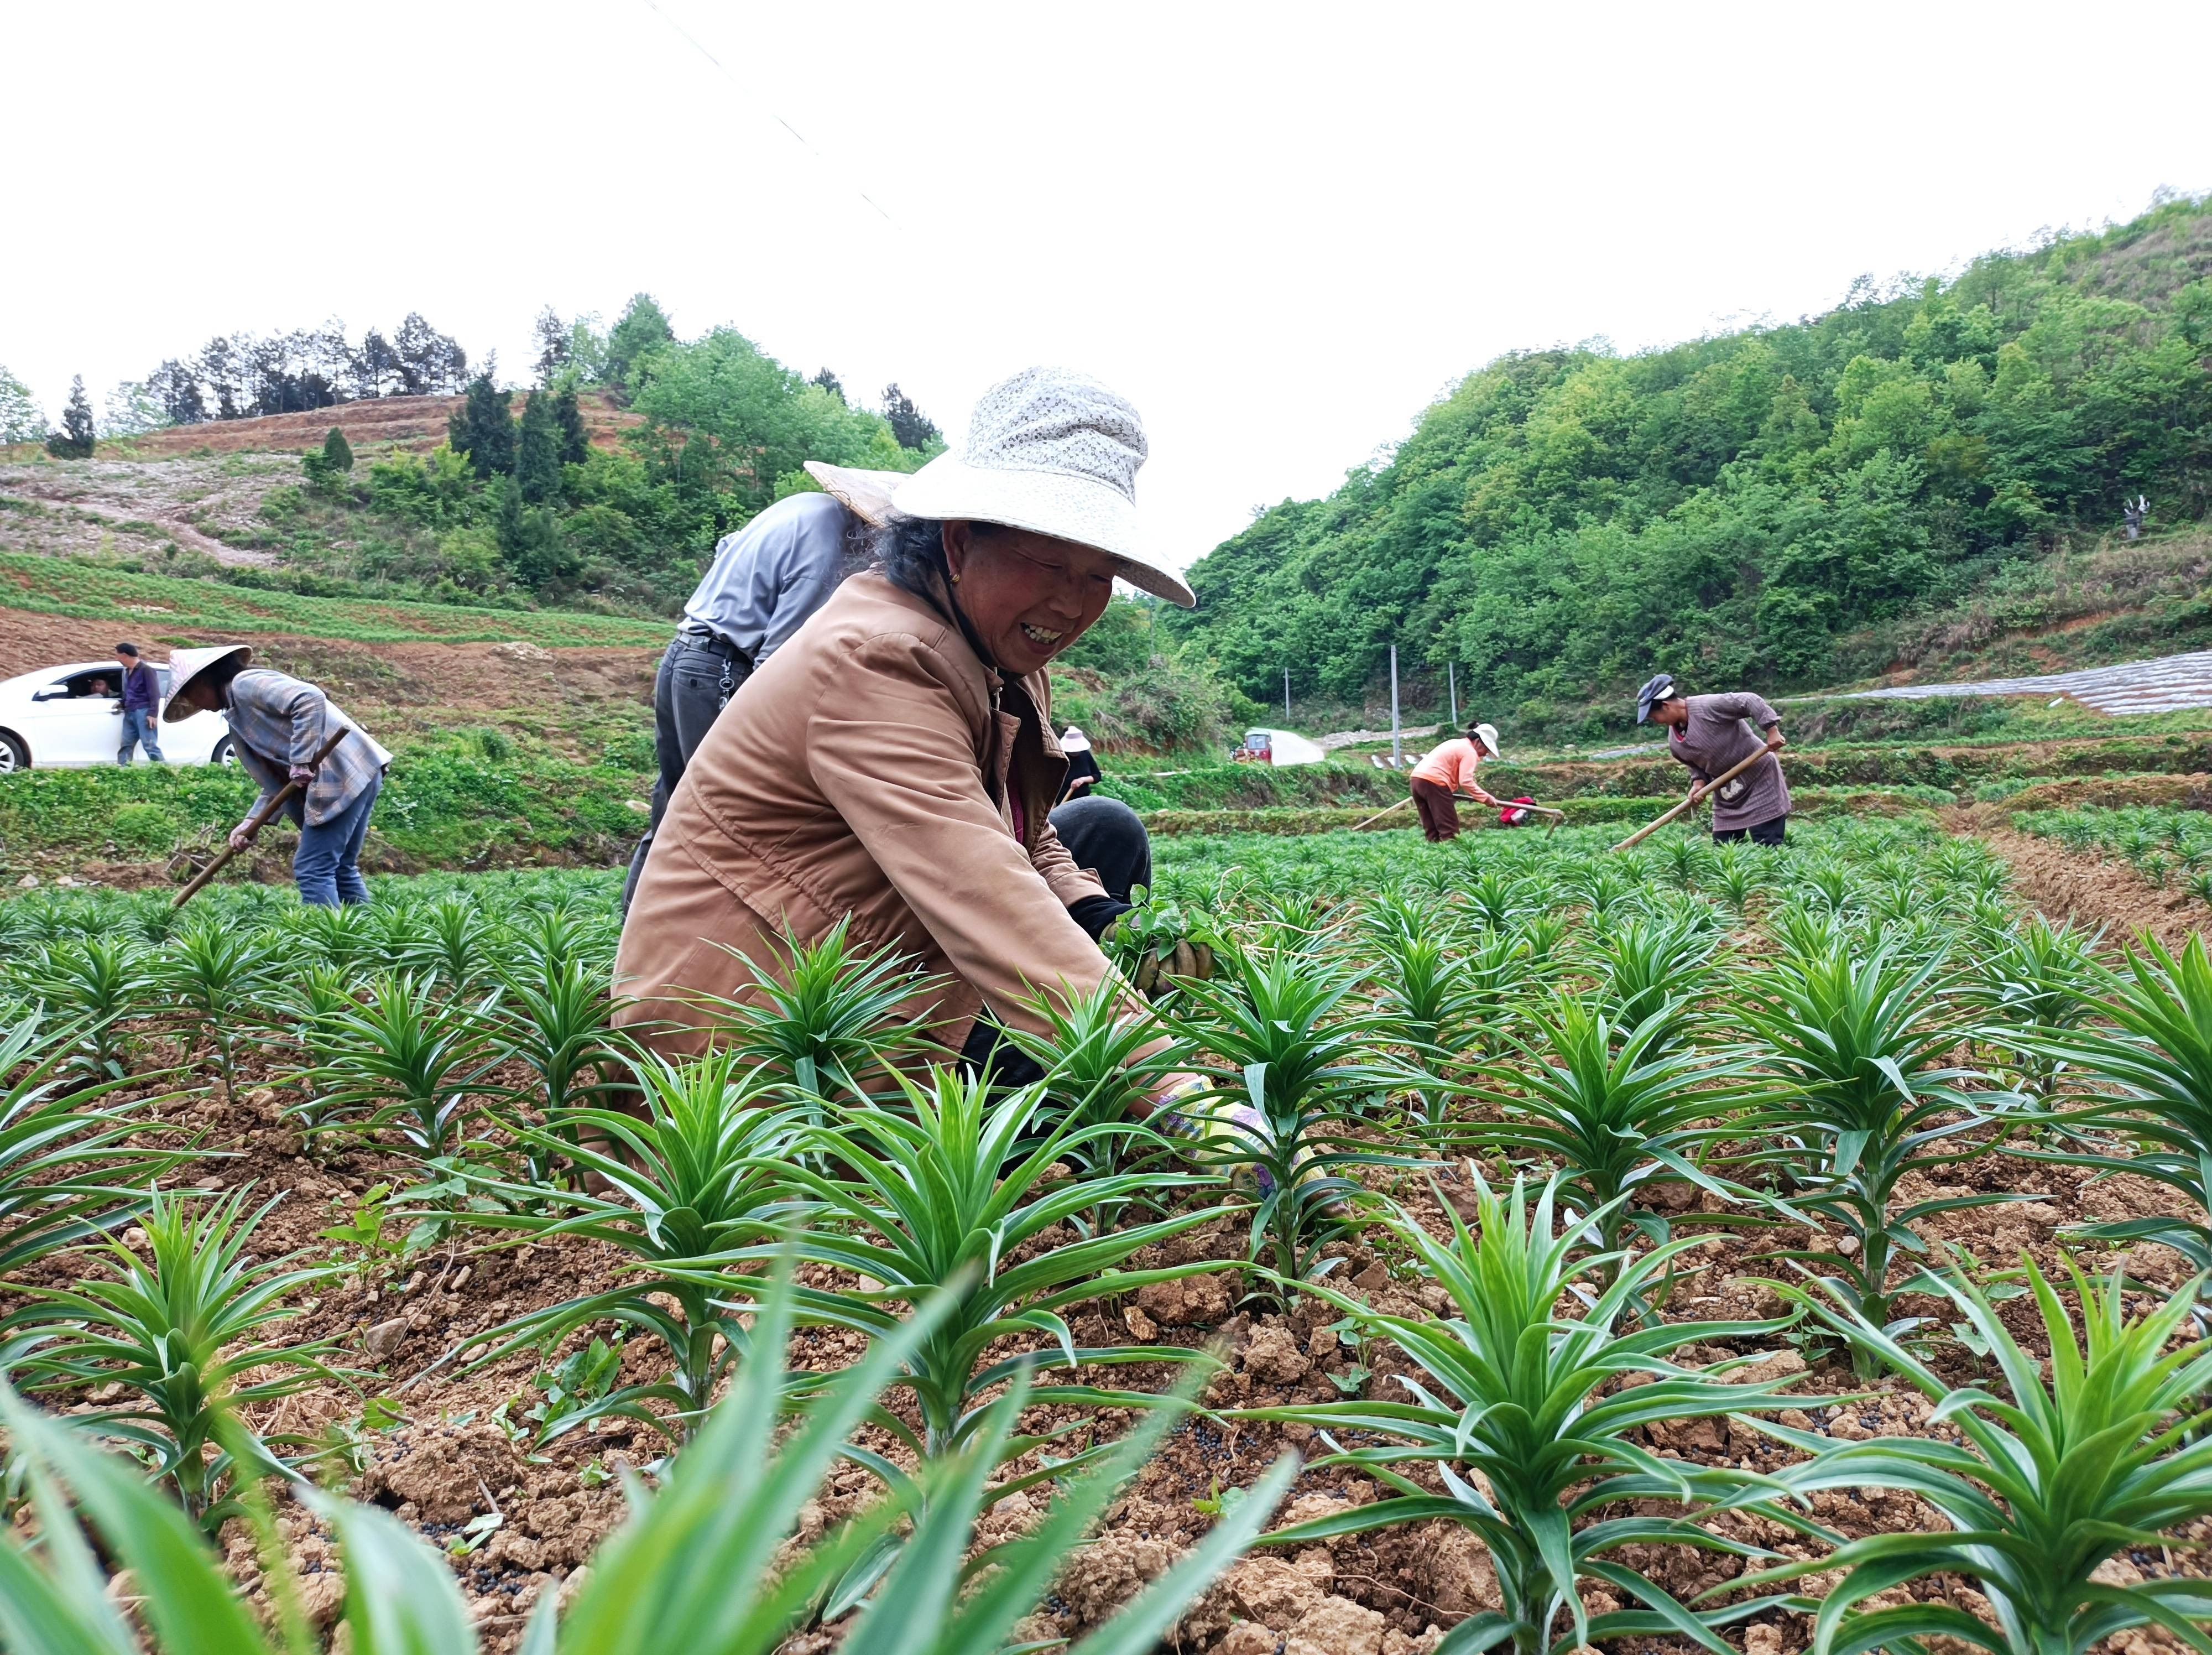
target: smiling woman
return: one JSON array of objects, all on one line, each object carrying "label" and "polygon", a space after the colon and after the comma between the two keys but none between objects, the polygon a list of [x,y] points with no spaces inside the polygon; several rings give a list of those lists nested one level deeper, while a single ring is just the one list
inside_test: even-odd
[{"label": "smiling woman", "polygon": [[979,402],[965,446],[901,483],[871,571],[849,578],[799,633],[740,687],[686,770],[647,860],[624,928],[616,972],[640,1037],[666,1051],[695,1050],[713,1043],[718,1002],[744,1001],[784,976],[794,946],[816,943],[842,922],[854,943],[909,957],[937,980],[904,1013],[926,1021],[945,1047],[988,1062],[1000,1024],[1048,1033],[1035,996],[1095,997],[1115,978],[1097,941],[1150,873],[1143,829],[1126,806],[1099,800],[1054,812],[1067,762],[1054,735],[1045,667],[1103,613],[1116,576],[1187,605],[1188,588],[1139,548],[1133,492],[1146,446],[1136,410],[1097,382],[1061,370],[1030,369],[994,387]]}]

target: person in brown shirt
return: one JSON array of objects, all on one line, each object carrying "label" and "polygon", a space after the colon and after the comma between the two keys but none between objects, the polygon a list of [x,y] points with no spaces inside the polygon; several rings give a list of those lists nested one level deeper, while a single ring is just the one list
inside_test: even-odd
[{"label": "person in brown shirt", "polygon": [[1762,697],[1749,691],[1686,696],[1672,676],[1662,672],[1650,678],[1638,692],[1638,723],[1655,723],[1668,729],[1668,756],[1688,767],[1694,779],[1688,797],[1692,808],[1705,797],[1714,781],[1763,749],[1762,759],[1714,792],[1713,836],[1716,842],[1749,840],[1766,846],[1784,843],[1791,800],[1777,754],[1785,745],[1778,712]]},{"label": "person in brown shirt", "polygon": [[[943,456],[899,484],[872,570],[854,575],[739,687],[685,768],[646,859],[621,936],[616,969],[618,1022],[664,1056],[700,1051],[714,1038],[717,1002],[757,998],[762,978],[786,980],[789,942],[816,942],[842,922],[862,949],[895,951],[937,980],[908,1013],[926,1019],[940,1044],[980,1067],[993,1062],[1001,1024],[1047,1031],[1031,997],[1087,995],[1114,980],[1134,1015],[1142,1006],[1097,945],[1142,878],[1144,830],[1128,806],[1105,798],[1055,807],[1068,765],[1052,721],[1048,664],[1100,618],[1117,577],[1186,606],[1195,601],[1180,577],[1137,538],[1133,484],[1146,444],[1135,409],[1095,381],[1060,370],[1031,369],[990,389],[978,405],[964,451]],[[1195,1077],[1176,1075],[1164,1091],[1188,1091]]]}]

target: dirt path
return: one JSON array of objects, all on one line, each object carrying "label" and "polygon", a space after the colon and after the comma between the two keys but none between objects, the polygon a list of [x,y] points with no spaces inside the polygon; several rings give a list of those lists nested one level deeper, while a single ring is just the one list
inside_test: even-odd
[{"label": "dirt path", "polygon": [[27,485],[18,481],[14,490],[23,496],[118,524],[145,523],[155,526],[185,548],[201,553],[225,565],[263,567],[273,566],[276,560],[267,552],[229,545],[204,533],[179,517],[142,506],[125,508],[100,501]]},{"label": "dirt path", "polygon": [[2212,933],[2212,910],[2182,889],[2156,887],[2135,869],[2123,863],[2074,851],[2056,841],[2023,833],[2004,824],[2002,813],[1960,811],[1945,813],[1954,831],[1979,836],[2013,867],[2022,898],[2049,917],[2106,928],[2113,943],[2130,940],[2146,931],[2170,948],[2179,948],[2193,934]]}]

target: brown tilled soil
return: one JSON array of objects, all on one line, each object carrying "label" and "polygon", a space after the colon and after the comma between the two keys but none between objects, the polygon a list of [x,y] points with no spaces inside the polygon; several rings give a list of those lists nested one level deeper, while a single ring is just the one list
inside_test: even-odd
[{"label": "brown tilled soil", "polygon": [[[491,1651],[514,1650],[531,1603],[572,1576],[623,1514],[620,1470],[652,1465],[667,1446],[649,1427],[616,1420],[535,1446],[516,1424],[539,1396],[531,1354],[462,1376],[455,1358],[511,1317],[617,1283],[621,1261],[608,1247],[573,1238],[504,1248],[464,1238],[392,1266],[335,1278],[306,1298],[289,1336],[333,1340],[348,1378],[262,1407],[254,1423],[342,1445],[331,1479],[389,1509],[441,1547],[495,1511],[502,1520],[479,1548],[453,1564]],[[1257,1550],[1193,1609],[1171,1646],[1214,1655],[1416,1655],[1461,1618],[1499,1602],[1486,1554],[1463,1531],[1433,1524],[1283,1551]],[[1206,1394],[1219,1410],[1391,1395],[1407,1362],[1384,1348],[1346,1345],[1335,1308],[1313,1303],[1287,1317],[1238,1302],[1241,1226],[1231,1219],[1176,1239],[1133,1265],[1222,1260],[1224,1269],[1070,1312],[1079,1344],[1219,1345],[1229,1364]],[[1309,1430],[1210,1417],[1187,1424],[1124,1494],[1030,1631],[1038,1637],[1078,1634],[1104,1618],[1206,1530],[1199,1501],[1251,1482],[1285,1451],[1324,1451]],[[313,1153],[279,1110],[288,1097],[264,1074],[242,1084],[239,1100],[198,1095],[167,1107],[171,1127],[204,1135],[203,1185],[283,1195],[256,1252],[331,1254],[316,1232],[344,1219],[372,1183],[404,1181],[406,1164],[374,1150]],[[2164,1186],[2025,1163],[1995,1152],[1902,1192],[1914,1200],[2003,1190],[2020,1200],[1938,1215],[1923,1232],[1994,1268],[2028,1255],[2055,1268],[2063,1226],[2178,1208]],[[1770,1336],[1693,1346],[1682,1359],[1698,1365],[1754,1358],[1752,1377],[1804,1374],[1787,1423],[1841,1439],[1929,1433],[1928,1402],[1894,1381],[1863,1387],[1823,1348]],[[1706,1320],[1770,1317],[1780,1308],[1761,1250],[1822,1245],[1817,1234],[1775,1231],[1711,1238],[1668,1302],[1669,1317]],[[1381,1230],[1367,1229],[1334,1246],[1347,1290],[1395,1314],[1432,1317],[1448,1305]],[[1653,1427],[1646,1444],[1663,1457],[1771,1469],[1792,1457],[1754,1432],[1718,1422]],[[1869,1489],[1820,1497],[1814,1515],[1850,1536],[1930,1525],[1936,1517],[1914,1500]],[[310,1611],[326,1621],[340,1602],[338,1565],[328,1532],[293,1508],[289,1530]],[[1337,1469],[1304,1474],[1277,1522],[1311,1519],[1378,1497],[1373,1482]],[[1655,1546],[1627,1559],[1685,1597],[1735,1576],[1733,1560]],[[1463,1169],[1439,1163],[1435,1180],[1399,1177],[1392,1190],[1432,1233],[1449,1227],[1437,1196],[1467,1212],[1472,1192]],[[804,1533],[815,1535],[871,1498],[869,1478],[848,1469],[805,1513]],[[793,1341],[793,1366],[826,1371],[858,1360],[858,1336],[809,1330]],[[1773,1613],[1747,1629],[1746,1655],[1787,1655],[1810,1641],[1805,1618]],[[2185,1279],[2180,1260],[2151,1247],[2133,1255],[2139,1309]],[[1035,1521],[1042,1502],[1016,1495],[989,1512],[981,1538],[1000,1540]],[[1165,1363],[1085,1375],[1106,1384],[1164,1390],[1174,1371]],[[624,1355],[623,1380],[653,1380],[666,1368],[661,1348],[640,1338]],[[1802,1556],[1793,1536],[1758,1519],[1718,1518],[1721,1528]],[[1907,1590],[1987,1613],[1972,1590],[1948,1577]],[[2118,1570],[2198,1572],[2195,1553],[2121,1559]],[[1950,1384],[1991,1377],[1962,1346],[1938,1359]],[[251,1586],[258,1573],[249,1542],[235,1524],[224,1536],[231,1563]],[[2025,1300],[2006,1305],[2007,1323],[2038,1352],[2044,1342]],[[787,1644],[786,1655],[826,1655],[836,1637],[809,1633]],[[1079,1417],[1061,1408],[1036,1409],[1024,1428],[1048,1429]],[[1109,1410],[1069,1441],[1122,1430],[1127,1417]],[[138,1056],[147,1067],[188,1056],[156,1038]],[[2125,1641],[2120,1655],[2151,1655],[2166,1646],[2157,1637]],[[1942,1304],[1906,1299],[1904,1312],[1954,1318]],[[398,1416],[395,1424],[362,1422],[370,1397]],[[58,1280],[78,1269],[57,1259],[42,1274]],[[1680,1202],[1677,1221],[1693,1228],[1698,1211]]]},{"label": "brown tilled soil", "polygon": [[[447,440],[448,422],[465,399],[459,396],[391,397],[350,402],[302,412],[228,421],[216,420],[149,433],[119,443],[103,444],[100,452],[140,459],[259,452],[297,454],[320,447],[332,427],[343,429],[351,447],[380,447],[425,453]],[[643,423],[641,417],[617,407],[605,392],[588,391],[579,393],[579,404],[593,447],[617,448],[625,432]],[[0,451],[0,456],[65,471],[82,462],[51,462],[32,444]]]},{"label": "brown tilled soil", "polygon": [[[356,643],[277,635],[252,638],[258,660],[318,684],[389,745],[393,735],[431,734],[497,715],[501,725],[543,735],[579,758],[597,758],[592,743],[618,727],[649,727],[652,686],[659,652],[650,648],[596,647],[545,648],[526,643]],[[53,665],[105,658],[125,628],[118,624],[0,609],[0,678]]]},{"label": "brown tilled soil", "polygon": [[1974,833],[1988,843],[2013,867],[2021,902],[2054,920],[2069,919],[2107,930],[2110,941],[2118,945],[2146,931],[2170,948],[2179,948],[2190,936],[2212,929],[2212,909],[2185,890],[2156,886],[2134,868],[2118,861],[2075,851],[2057,841],[2024,833],[2003,824],[2014,800],[2000,811],[1984,806],[1944,813],[1954,831]]}]

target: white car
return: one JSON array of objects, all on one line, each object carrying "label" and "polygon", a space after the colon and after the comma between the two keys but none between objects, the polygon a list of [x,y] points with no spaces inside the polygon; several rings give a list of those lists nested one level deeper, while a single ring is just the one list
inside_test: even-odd
[{"label": "white car", "polygon": [[[120,665],[111,660],[51,667],[0,681],[0,774],[32,768],[85,767],[115,764],[121,739]],[[159,726],[158,739],[167,762],[185,764],[237,763],[227,721],[219,712],[198,712],[175,723]],[[170,676],[166,666],[154,666],[164,704]],[[136,762],[146,763],[143,750],[133,750]]]}]

